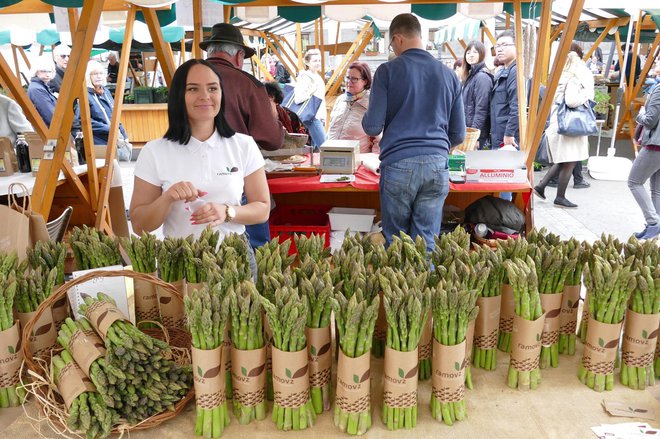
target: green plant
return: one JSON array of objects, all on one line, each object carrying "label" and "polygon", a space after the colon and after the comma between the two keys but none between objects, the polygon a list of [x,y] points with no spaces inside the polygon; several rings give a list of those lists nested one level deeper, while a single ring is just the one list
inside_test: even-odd
[{"label": "green plant", "polygon": [[131,104],[135,102],[135,98],[133,94],[131,93],[129,93],[124,96],[123,103],[127,104]]},{"label": "green plant", "polygon": [[596,103],[594,110],[597,113],[602,114],[606,114],[610,108],[614,109],[614,105],[610,103],[612,97],[606,92],[601,90],[595,89],[594,100]]}]

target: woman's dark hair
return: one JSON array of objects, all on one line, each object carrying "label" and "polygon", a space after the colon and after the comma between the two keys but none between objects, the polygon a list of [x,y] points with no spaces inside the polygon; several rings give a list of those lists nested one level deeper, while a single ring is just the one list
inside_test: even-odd
[{"label": "woman's dark hair", "polygon": [[456,59],[454,63],[453,64],[453,70],[455,70],[463,67],[464,63],[462,59]]},{"label": "woman's dark hair", "polygon": [[483,62],[485,58],[485,48],[484,44],[479,41],[473,40],[467,45],[465,49],[463,61],[463,65],[465,66],[467,71],[469,72],[471,67],[467,61],[466,55],[469,50],[474,49],[479,53],[479,57],[478,62],[479,63]]},{"label": "woman's dark hair", "polygon": [[583,50],[581,46],[576,42],[573,42],[570,47],[569,51],[575,52],[580,58],[581,59],[584,57]]},{"label": "woman's dark hair", "polygon": [[274,102],[279,105],[283,103],[284,96],[283,92],[278,82],[265,82],[264,85],[268,96],[273,98]]},{"label": "woman's dark hair", "polygon": [[[194,65],[204,65],[213,71],[218,78],[222,90],[222,79],[216,68],[206,60],[195,59],[191,59],[180,66],[176,71],[172,79],[168,97],[168,117],[169,127],[164,136],[167,140],[175,141],[181,144],[187,145],[191,137],[191,129],[188,118],[185,100],[187,77],[190,70]],[[235,131],[229,124],[224,116],[225,106],[225,96],[223,92],[222,96],[220,110],[216,116],[214,121],[215,127],[219,135],[227,138],[234,135]]]},{"label": "woman's dark hair", "polygon": [[370,68],[366,62],[356,61],[349,65],[347,70],[354,69],[360,72],[361,78],[365,81],[365,85],[364,89],[368,90],[371,86],[372,82],[372,76]]}]

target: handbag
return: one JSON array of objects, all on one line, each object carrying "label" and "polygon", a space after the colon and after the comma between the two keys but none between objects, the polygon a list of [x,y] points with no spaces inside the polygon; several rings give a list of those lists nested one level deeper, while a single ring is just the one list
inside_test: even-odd
[{"label": "handbag", "polygon": [[534,161],[539,164],[543,166],[548,166],[552,164],[552,161],[549,154],[547,137],[545,133],[543,133],[538,149],[537,149]]},{"label": "handbag", "polygon": [[294,112],[304,124],[313,121],[316,117],[316,115],[322,103],[321,99],[313,95],[308,99],[298,104],[294,102],[295,92],[295,87],[288,85],[283,85],[284,97],[282,106]]},{"label": "handbag", "polygon": [[593,109],[596,103],[590,100],[584,104],[574,108],[567,106],[564,97],[558,104],[557,112],[558,126],[558,134],[566,136],[575,137],[593,135],[598,133],[595,113]]}]

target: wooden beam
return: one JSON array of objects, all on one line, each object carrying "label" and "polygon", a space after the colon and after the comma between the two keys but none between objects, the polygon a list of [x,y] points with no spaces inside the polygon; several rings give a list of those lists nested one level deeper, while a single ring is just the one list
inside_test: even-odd
[{"label": "wooden beam", "polygon": [[95,162],[96,156],[94,146],[94,140],[90,113],[89,98],[86,82],[84,80],[80,85],[81,88],[79,104],[81,123],[85,153],[85,158],[87,166],[90,207],[94,215],[97,210],[99,187],[98,169]]},{"label": "wooden beam", "polygon": [[458,39],[458,43],[461,45],[464,50],[467,48],[467,45],[463,39]]},{"label": "wooden beam", "polygon": [[[296,77],[296,72],[295,63],[284,49],[280,41],[278,44],[281,49],[277,50],[270,38],[270,36],[275,34],[269,34],[260,30],[259,36],[265,40],[268,47],[270,47],[272,53],[277,55],[280,60],[282,64],[292,77]],[[287,59],[285,62],[285,56]]]},{"label": "wooden beam", "polygon": [[[341,22],[339,21],[337,21],[337,26],[335,42],[335,55],[337,52],[339,43],[340,35]],[[391,36],[390,37],[391,39]]]},{"label": "wooden beam", "polygon": [[48,218],[52,204],[59,174],[65,160],[64,156],[70,137],[71,128],[74,116],[73,103],[80,93],[81,89],[73,84],[83,84],[88,59],[91,52],[95,32],[98,27],[104,2],[86,2],[83,7],[81,16],[77,28],[72,33],[73,46],[68,67],[63,78],[60,95],[56,105],[49,133],[50,138],[57,137],[57,144],[53,159],[42,159],[36,179],[32,196],[33,210],[41,214],[44,218]]},{"label": "wooden beam", "polygon": [[318,19],[314,21],[314,38],[315,46],[320,49],[319,40],[319,30]]},{"label": "wooden beam", "polygon": [[256,54],[252,56],[252,60],[254,64],[256,64],[259,70],[264,76],[266,81],[273,81],[275,80],[268,70],[268,68],[263,65],[263,64],[257,56]]},{"label": "wooden beam", "polygon": [[11,46],[14,64],[15,72],[16,77],[20,80],[21,76],[20,68],[18,60],[18,54],[16,46],[12,44]]},{"label": "wooden beam", "polygon": [[[0,15],[7,14],[45,13],[53,13],[53,6],[39,0],[23,0],[13,5],[0,9]],[[125,0],[105,0],[101,1],[104,12],[122,12],[126,11],[127,3]],[[158,10],[168,10],[172,7],[170,5],[156,8]]]},{"label": "wooden beam", "polygon": [[524,75],[525,67],[525,62],[523,48],[522,15],[522,9],[521,0],[514,1],[515,34],[517,77],[517,87],[519,130],[519,135],[520,149],[527,150],[530,145],[523,145],[522,142],[527,131],[527,93],[526,80]]},{"label": "wooden beam", "polygon": [[19,53],[20,53],[28,69],[31,69],[31,65],[30,61],[25,52],[23,48],[24,47],[18,46]]},{"label": "wooden beam", "polygon": [[302,38],[301,27],[300,23],[296,23],[296,47],[297,49],[295,53],[297,53],[298,59],[298,71],[302,71],[304,67],[303,62],[303,55]]},{"label": "wooden beam", "polygon": [[[584,6],[584,0],[573,0],[565,24],[565,29],[562,35],[557,53],[554,60],[547,87],[546,87],[539,111],[538,110],[537,120],[545,121],[548,117],[553,104],[555,95],[562,72],[564,66],[579,23],[579,18]],[[540,141],[546,125],[538,126],[533,129],[534,134],[528,149],[527,164],[528,169],[532,169],[532,164]],[[539,38],[539,44],[548,44]]]},{"label": "wooden beam", "polygon": [[585,62],[590,59],[593,54],[601,43],[607,36],[609,31],[615,26],[618,21],[613,19],[608,24],[591,47],[588,52],[584,55],[583,59]]},{"label": "wooden beam", "polygon": [[564,23],[560,23],[560,24],[556,26],[550,38],[549,43],[552,44],[560,35],[563,30],[564,26]]},{"label": "wooden beam", "polygon": [[67,12],[69,24],[69,28],[72,33],[74,32],[77,27],[79,19],[78,9],[74,8],[67,8]]},{"label": "wooden beam", "polygon": [[453,50],[448,42],[444,42],[446,43],[443,43],[445,48],[446,48],[456,61],[458,58],[456,54]]},{"label": "wooden beam", "polygon": [[511,14],[508,12],[506,12],[505,19],[505,27],[506,29],[510,29],[511,25]]},{"label": "wooden beam", "polygon": [[[353,53],[357,53],[357,57],[361,54],[361,50],[364,49],[373,35],[372,22],[367,22],[363,27],[344,57],[343,57],[342,62],[339,68],[335,69],[332,76],[326,85],[326,95],[332,96],[339,87],[345,74],[347,66],[353,61],[352,57]],[[359,47],[360,51],[356,51]]]},{"label": "wooden beam", "polygon": [[[203,13],[202,0],[192,0],[193,16],[193,33],[192,56],[193,58],[200,59],[202,58],[202,49],[198,46],[203,39]],[[185,48],[183,50],[185,53]]]},{"label": "wooden beam", "polygon": [[[635,28],[635,33],[632,53],[629,52],[628,56],[631,60],[631,67],[629,77],[625,79],[626,83],[624,96],[620,111],[621,111],[621,117],[617,128],[616,133],[621,133],[623,129],[623,125],[630,119],[630,109],[632,102],[635,97],[633,93],[635,81],[636,67],[638,56],[639,42],[641,34],[641,26],[637,25]],[[620,63],[619,75],[625,75],[626,59],[624,63]],[[641,22],[643,11],[640,10],[637,24]],[[629,128],[630,133],[634,132],[631,125]]]},{"label": "wooden beam", "polygon": [[592,20],[590,20],[583,22],[586,23],[590,29],[603,28],[608,26],[612,22],[614,22],[614,26],[624,26],[629,24],[630,17],[621,17],[617,18]]},{"label": "wooden beam", "polygon": [[319,18],[320,39],[321,61],[322,75],[324,78],[325,72],[325,60],[324,39],[323,18],[323,13]]},{"label": "wooden beam", "polygon": [[539,31],[537,49],[534,65],[534,69],[530,91],[528,122],[527,128],[523,136],[521,133],[521,139],[525,139],[522,146],[526,151],[530,148],[534,130],[541,122],[538,118],[538,110],[541,80],[548,69],[550,47],[545,42],[548,38],[551,28],[551,6],[550,2],[544,2],[541,6],[541,15],[539,23]]},{"label": "wooden beam", "polygon": [[161,66],[166,84],[170,86],[176,67],[174,61],[173,53],[170,45],[164,40],[159,22],[155,10],[153,9],[141,7],[146,23],[149,29],[156,55]]},{"label": "wooden beam", "polygon": [[646,78],[658,55],[658,50],[660,47],[660,33],[657,33],[654,40],[649,49],[647,58],[640,74],[639,79],[634,87],[633,94],[632,92],[633,99],[638,95],[644,83],[645,78]]},{"label": "wooden beam", "polygon": [[48,128],[37,111],[34,105],[27,95],[26,91],[22,86],[19,78],[14,75],[11,68],[0,51],[0,75],[1,81],[6,88],[5,89],[9,91],[13,98],[23,110],[26,117],[42,140],[46,143],[48,136]]},{"label": "wooden beam", "polygon": [[[116,142],[121,118],[122,106],[122,99],[124,92],[125,83],[129,62],[129,57],[122,57],[120,63],[118,71],[117,85],[115,96],[118,96],[114,103],[108,138],[108,146],[106,150],[105,164],[100,173],[100,188],[98,202],[97,206],[96,227],[101,230],[111,230],[111,224],[108,220],[109,210],[109,204],[108,200],[110,191],[114,161],[116,154]],[[130,53],[133,37],[133,31],[137,7],[130,6],[126,20],[123,45],[123,49],[126,53]]]},{"label": "wooden beam", "polygon": [[482,21],[482,30],[483,32],[488,38],[492,44],[493,45],[497,44],[496,43],[496,40],[494,36],[486,25],[486,23]]},{"label": "wooden beam", "polygon": [[625,71],[624,65],[623,52],[621,48],[622,42],[621,43],[619,28],[615,33],[615,39],[618,58],[620,68],[619,75],[622,75],[626,73],[622,73]]},{"label": "wooden beam", "polygon": [[230,5],[224,5],[223,8],[223,15],[224,23],[230,23],[231,19],[231,14],[232,6]]}]

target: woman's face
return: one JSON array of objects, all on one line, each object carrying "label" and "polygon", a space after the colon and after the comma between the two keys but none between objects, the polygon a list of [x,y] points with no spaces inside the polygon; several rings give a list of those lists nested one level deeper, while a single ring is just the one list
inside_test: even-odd
[{"label": "woman's face", "polygon": [[46,84],[53,78],[54,74],[54,70],[52,69],[50,70],[39,70],[36,72],[36,76]]},{"label": "woman's face", "polygon": [[192,66],[188,73],[186,84],[185,102],[188,118],[190,122],[205,122],[212,121],[220,111],[222,92],[218,76],[209,67],[199,64]]},{"label": "woman's face", "polygon": [[308,68],[311,72],[316,73],[320,72],[321,68],[321,59],[320,55],[312,55],[307,62],[307,64]]},{"label": "woman's face", "polygon": [[366,84],[366,80],[362,79],[362,76],[359,70],[354,68],[350,68],[345,79],[346,83],[346,90],[350,93],[354,95],[359,93],[363,91]]},{"label": "woman's face", "polygon": [[465,58],[468,64],[472,66],[473,65],[477,64],[479,61],[480,55],[476,48],[472,47],[465,53]]},{"label": "woman's face", "polygon": [[90,81],[94,87],[95,88],[100,88],[104,86],[105,84],[107,73],[103,70],[95,70],[91,72],[90,73]]}]

